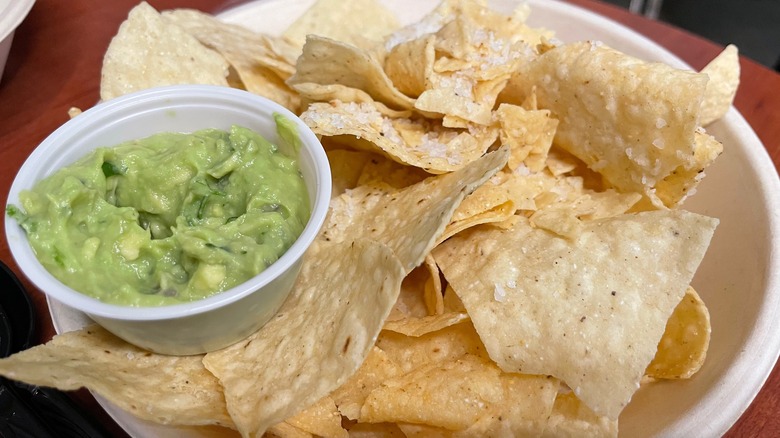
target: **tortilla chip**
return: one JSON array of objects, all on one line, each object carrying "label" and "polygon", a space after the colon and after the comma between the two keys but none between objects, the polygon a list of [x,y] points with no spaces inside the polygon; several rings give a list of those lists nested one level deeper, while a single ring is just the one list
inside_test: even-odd
[{"label": "tortilla chip", "polygon": [[377,387],[386,379],[400,373],[402,369],[381,349],[375,346],[356,373],[346,382],[334,391],[331,396],[342,415],[352,420],[360,420],[360,410],[364,403],[365,399],[373,388]]},{"label": "tortilla chip", "polygon": [[451,430],[467,429],[489,414],[502,415],[508,414],[510,410],[519,411],[523,414],[502,417],[502,427],[517,432],[523,430],[527,422],[542,422],[549,414],[558,389],[558,382],[543,376],[527,376],[503,373],[492,361],[478,356],[466,354],[454,360],[422,366],[406,374],[389,378],[369,394],[361,411],[361,419],[368,422],[396,422],[424,424]]},{"label": "tortilla chip", "polygon": [[211,16],[195,10],[185,9],[178,9],[163,12],[163,17],[180,26],[195,37],[204,45],[220,53],[236,71],[244,87],[251,92],[268,98],[297,113],[301,99],[283,82],[294,73],[297,50],[285,40],[253,32],[240,26],[222,22]]},{"label": "tortilla chip", "polygon": [[446,278],[461,299],[491,357],[504,371],[550,375],[562,379],[595,413],[615,419],[631,398],[655,352],[669,317],[682,296],[702,258],[718,220],[683,211],[654,211],[588,222],[575,242],[559,238],[545,231],[532,228],[526,220],[518,220],[512,230],[475,228],[455,236],[435,249],[434,256]]},{"label": "tortilla chip", "polygon": [[152,353],[129,344],[97,325],[92,325],[80,330],[57,335],[49,342],[15,354],[0,361],[0,375],[35,385],[53,387],[63,390],[73,390],[84,387],[96,392],[120,408],[142,419],[165,425],[219,425],[233,427],[233,422],[228,412],[220,383],[201,363],[202,355],[184,356],[169,356]]},{"label": "tortilla chip", "polygon": [[385,58],[384,69],[387,75],[395,86],[405,95],[415,98],[425,91],[429,84],[429,79],[433,72],[433,66],[435,58],[434,36],[428,35],[413,40],[401,43],[392,48]]},{"label": "tortilla chip", "polygon": [[723,152],[723,145],[713,137],[705,132],[702,127],[696,131],[692,162],[687,168],[681,167],[675,170],[656,185],[656,194],[667,206],[679,206],[690,196],[694,195],[698,185],[705,176],[705,170]]},{"label": "tortilla chip", "polygon": [[346,191],[354,188],[358,185],[360,177],[366,164],[370,161],[381,157],[373,153],[362,151],[356,151],[345,149],[332,149],[326,151],[331,170],[332,180],[332,186],[331,197],[334,198],[342,194]]},{"label": "tortilla chip", "polygon": [[579,42],[553,48],[519,70],[510,86],[521,88],[527,95],[535,86],[539,107],[549,109],[560,122],[555,137],[555,143],[581,159],[592,169],[602,174],[621,192],[635,192],[644,194],[658,207],[665,206],[655,193],[656,184],[679,168],[689,169],[694,166],[692,159],[695,146],[694,135],[707,82],[707,75],[675,69],[661,63],[647,63],[593,42]]},{"label": "tortilla chip", "polygon": [[363,0],[356,2],[346,2],[339,0],[317,0],[310,8],[289,27],[284,31],[283,36],[291,41],[299,47],[304,47],[307,35],[316,35],[360,46],[367,46],[374,42],[379,42],[387,35],[399,28],[398,22],[393,12],[387,9],[381,2],[374,0]]},{"label": "tortilla chip", "polygon": [[616,438],[618,434],[618,422],[596,414],[586,406],[571,392],[562,392],[556,398],[555,403],[542,438],[571,437]]},{"label": "tortilla chip", "polygon": [[412,337],[392,331],[383,330],[378,337],[376,346],[384,351],[388,358],[400,367],[400,374],[404,374],[423,366],[433,363],[441,363],[457,359],[467,353],[488,358],[485,348],[470,320],[463,321],[417,337]]},{"label": "tortilla chip", "polygon": [[104,57],[101,73],[100,96],[103,101],[126,94],[157,86],[180,84],[203,84],[228,86],[227,78],[229,66],[223,57],[216,52],[204,46],[182,28],[166,20],[146,2],[141,2],[129,12],[128,18],[119,28],[118,32],[111,41]]},{"label": "tortilla chip", "polygon": [[299,54],[297,50],[291,43],[284,39],[252,31],[239,25],[224,22],[211,15],[192,9],[175,9],[162,12],[162,16],[180,26],[195,37],[203,44],[219,52],[234,66],[254,64],[270,69],[282,79],[287,79],[294,73],[296,60]]},{"label": "tortilla chip", "polygon": [[313,103],[301,114],[301,118],[316,134],[324,136],[353,137],[353,141],[348,143],[351,147],[380,153],[397,162],[421,168],[430,173],[440,174],[460,169],[483,155],[494,142],[498,135],[497,130],[486,128],[467,131],[446,129],[436,121],[416,118],[394,118],[383,115],[373,103],[345,103],[338,101],[327,103]]},{"label": "tortilla chip", "polygon": [[399,191],[390,188],[384,189],[359,187],[331,201],[331,209],[322,230],[321,235],[324,240],[338,241],[363,237],[383,242],[392,248],[408,272],[421,263],[443,231],[456,208],[465,197],[505,165],[509,151],[504,148],[488,154],[458,171],[430,178]]},{"label": "tortilla chip", "polygon": [[359,423],[349,428],[349,432],[350,438],[409,438],[395,423]]},{"label": "tortilla chip", "polygon": [[422,265],[415,268],[407,274],[402,283],[401,291],[395,304],[387,321],[391,321],[408,318],[420,318],[430,315],[429,306],[426,300],[426,285],[431,275],[430,270],[427,265]]},{"label": "tortilla chip", "polygon": [[710,316],[706,306],[694,289],[689,286],[684,297],[676,307],[666,326],[665,332],[658,346],[658,350],[653,360],[647,368],[646,373],[649,377],[663,379],[686,379],[692,377],[703,365],[709,345],[711,330]]},{"label": "tortilla chip", "polygon": [[700,117],[700,125],[705,126],[723,117],[732,105],[740,80],[740,69],[738,49],[734,44],[728,46],[715,58],[702,69],[701,73],[706,74],[709,78],[706,89]]},{"label": "tortilla chip", "polygon": [[373,185],[382,184],[387,185],[396,189],[401,189],[419,183],[432,175],[417,167],[408,166],[386,158],[375,153],[375,159],[370,160],[365,164],[358,180],[358,185]]},{"label": "tortilla chip", "polygon": [[302,83],[315,83],[324,85],[333,84],[338,84],[362,90],[368,94],[374,99],[394,109],[414,109],[414,100],[399,91],[385,73],[379,61],[370,52],[349,44],[327,38],[309,35],[303,48],[303,52],[297,61],[295,74],[288,79],[287,83],[292,86]]},{"label": "tortilla chip", "polygon": [[291,294],[275,317],[253,335],[225,349],[206,354],[203,364],[218,378],[224,389],[228,409],[239,431],[245,435],[260,435],[269,427],[310,406],[345,382],[359,367],[371,349],[383,323],[398,295],[404,270],[389,248],[376,242],[356,241],[337,243],[315,242],[307,254],[298,280]]},{"label": "tortilla chip", "polygon": [[407,336],[417,337],[440,330],[468,319],[468,315],[464,312],[446,313],[426,316],[419,318],[412,317],[386,322],[383,329],[403,334]]},{"label": "tortilla chip", "polygon": [[313,438],[312,434],[297,428],[286,422],[282,422],[270,427],[263,436],[265,438]]},{"label": "tortilla chip", "polygon": [[341,416],[332,398],[326,396],[318,401],[317,403],[292,417],[287,419],[285,422],[301,430],[316,436],[339,438],[347,438],[350,434],[342,427]]},{"label": "tortilla chip", "polygon": [[559,121],[551,117],[549,110],[526,110],[520,106],[505,104],[500,104],[496,112],[501,127],[500,132],[501,143],[510,146],[512,151],[508,166],[513,171],[523,164],[532,172],[541,171],[547,164],[547,158]]}]

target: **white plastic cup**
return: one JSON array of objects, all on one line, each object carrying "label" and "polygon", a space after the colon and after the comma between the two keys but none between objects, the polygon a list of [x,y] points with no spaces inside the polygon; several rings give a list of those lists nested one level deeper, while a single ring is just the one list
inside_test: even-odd
[{"label": "white plastic cup", "polygon": [[5,230],[12,255],[25,276],[50,298],[83,312],[110,331],[129,342],[155,352],[180,355],[201,353],[225,347],[253,333],[272,317],[286,298],[300,270],[302,256],[318,234],[327,213],[331,189],[331,176],[327,157],[318,139],[302,121],[285,108],[269,100],[245,91],[225,87],[202,85],[183,85],[151,89],[120,97],[100,104],[84,112],[57,129],[36,148],[20,169],[10,189],[7,203],[18,205],[19,192],[33,187],[37,181],[84,156],[97,147],[111,146],[163,132],[191,132],[208,128],[228,130],[232,125],[240,125],[253,130],[274,143],[278,139],[273,113],[279,113],[296,123],[301,144],[299,164],[306,183],[311,204],[311,217],[299,238],[277,261],[255,277],[231,289],[199,301],[156,307],[131,307],[105,303],[69,288],[48,272],[37,260],[21,227],[6,214]]}]

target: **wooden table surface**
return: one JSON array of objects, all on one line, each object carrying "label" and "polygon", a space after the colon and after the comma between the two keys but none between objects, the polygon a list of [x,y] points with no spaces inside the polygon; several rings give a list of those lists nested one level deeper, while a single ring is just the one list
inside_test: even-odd
[{"label": "wooden table surface", "polygon": [[[49,134],[68,119],[67,110],[73,106],[85,109],[97,102],[102,57],[111,38],[137,0],[96,1],[92,0],[38,0],[28,17],[17,31],[0,88],[0,205],[4,205],[13,177],[31,151]],[[767,149],[776,167],[780,166],[780,75],[746,58],[741,58],[742,82],[734,104],[755,131]],[[569,0],[574,3],[620,22],[652,39],[697,69],[701,68],[721,50],[721,46],[667,25],[637,16],[617,7],[592,0]],[[767,382],[752,404],[728,433],[727,437],[761,437],[780,436],[780,367],[776,367]],[[179,7],[195,8],[208,12],[217,12],[239,2],[235,0],[148,0],[158,10]],[[123,432],[102,410],[87,391],[74,392],[74,398],[107,427],[113,436],[124,436]],[[39,338],[42,343],[54,334],[44,297],[23,279],[33,293],[40,325]],[[0,257],[17,272],[4,237],[0,241]]]}]

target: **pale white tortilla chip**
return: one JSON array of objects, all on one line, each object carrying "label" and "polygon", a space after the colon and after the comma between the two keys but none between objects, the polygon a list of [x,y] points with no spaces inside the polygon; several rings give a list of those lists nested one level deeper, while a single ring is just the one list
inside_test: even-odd
[{"label": "pale white tortilla chip", "polygon": [[379,243],[368,241],[335,243],[316,242],[307,254],[300,275],[291,295],[271,321],[250,337],[220,351],[209,353],[203,358],[204,366],[218,378],[224,389],[227,408],[239,431],[246,436],[260,436],[267,429],[315,403],[345,382],[360,366],[372,348],[386,318],[396,300],[405,271],[390,249]]},{"label": "pale white tortilla chip", "polygon": [[454,212],[463,199],[503,167],[507,161],[509,153],[508,148],[503,148],[488,154],[458,171],[430,178],[401,190],[364,186],[347,192],[331,201],[331,210],[321,232],[322,239],[334,241],[352,240],[359,237],[377,240],[392,248],[408,272],[423,261],[443,232]]},{"label": "pale white tortilla chip", "polygon": [[197,39],[175,24],[165,19],[146,2],[142,2],[131,10],[126,21],[122,23],[117,34],[111,41],[104,57],[101,74],[100,95],[102,100],[107,100],[129,93],[157,86],[180,84],[203,84],[228,86],[227,78],[229,69],[227,61],[218,53],[202,45]]},{"label": "pale white tortilla chip", "polygon": [[346,1],[340,0],[318,0],[282,34],[299,47],[304,46],[307,35],[317,35],[356,45],[369,45],[379,41],[399,27],[398,21],[394,13],[385,7],[380,1],[374,0]]},{"label": "pale white tortilla chip", "polygon": [[615,419],[636,391],[646,368],[653,358],[669,317],[684,293],[705,252],[718,220],[688,212],[666,210],[624,215],[586,223],[580,235],[573,241],[530,226],[527,220],[518,220],[512,229],[474,228],[452,238],[435,249],[433,254],[447,280],[461,299],[490,355],[504,371],[551,375],[566,382],[584,403],[598,414]]},{"label": "pale white tortilla chip", "polygon": [[18,353],[8,358],[0,359],[0,375],[35,385],[54,387],[64,390],[72,390],[85,387],[104,397],[112,403],[140,418],[160,424],[173,425],[220,425],[233,427],[219,381],[201,364],[202,355],[184,356],[171,356],[151,353],[124,341],[97,325],[91,325],[80,330],[59,334],[47,343]]},{"label": "pale white tortilla chip", "polygon": [[554,142],[582,160],[592,169],[602,174],[620,191],[643,193],[658,207],[665,207],[655,194],[655,184],[679,168],[689,169],[693,166],[694,136],[708,78],[703,74],[675,69],[662,63],[648,63],[593,42],[578,42],[550,49],[519,70],[507,88],[522,89],[529,96],[535,87],[539,107],[549,109],[559,121]]},{"label": "pale white tortilla chip", "polygon": [[719,119],[726,114],[732,104],[740,82],[740,69],[738,49],[734,44],[728,46],[715,58],[700,71],[709,77],[702,108],[700,125],[705,126]]}]

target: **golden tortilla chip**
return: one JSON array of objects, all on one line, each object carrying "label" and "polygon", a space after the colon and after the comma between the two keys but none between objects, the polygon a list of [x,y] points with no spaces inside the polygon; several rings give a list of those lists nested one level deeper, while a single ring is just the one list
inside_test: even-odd
[{"label": "golden tortilla chip", "polygon": [[35,385],[47,386],[65,390],[73,390],[84,387],[96,392],[120,408],[142,419],[165,425],[219,425],[233,427],[233,422],[228,412],[220,383],[201,363],[202,355],[184,356],[171,356],[152,353],[134,346],[113,335],[98,325],[92,325],[83,329],[58,335],[47,343],[15,354],[0,361],[0,375]]},{"label": "golden tortilla chip", "polygon": [[661,379],[687,379],[694,375],[704,363],[709,345],[711,330],[710,316],[706,306],[694,289],[689,286],[684,297],[675,309],[666,326],[665,332],[658,346],[658,350],[653,360],[647,368],[646,373],[649,377]]},{"label": "golden tortilla chip", "polygon": [[141,2],[129,12],[128,18],[123,23],[110,43],[103,60],[100,85],[100,96],[103,101],[126,94],[157,86],[180,84],[204,84],[228,86],[227,80],[229,65],[220,54],[204,46],[182,28],[165,19],[146,2]]},{"label": "golden tortilla chip", "polygon": [[423,366],[433,363],[441,363],[454,360],[466,354],[488,357],[484,347],[471,321],[466,320],[417,337],[413,337],[391,331],[383,330],[378,337],[376,346],[384,351],[387,357],[400,367],[399,375],[404,374]]},{"label": "golden tortilla chip", "polygon": [[417,167],[405,165],[374,153],[375,158],[366,163],[358,180],[358,185],[369,185],[384,184],[397,189],[401,189],[418,183],[431,176],[429,173]]},{"label": "golden tortilla chip", "polygon": [[394,423],[359,423],[349,428],[349,432],[350,438],[410,438]]},{"label": "golden tortilla chip", "polygon": [[[466,354],[454,360],[422,366],[406,374],[386,379],[384,383],[370,392],[361,411],[361,420],[369,422],[395,422],[424,424],[451,430],[468,429],[488,414],[503,415],[501,427],[519,433],[525,430],[527,423],[537,423],[549,416],[558,388],[558,381],[542,376],[530,376],[504,373],[490,360],[474,355]],[[509,415],[509,411],[519,411],[519,415]]]},{"label": "golden tortilla chip", "polygon": [[331,170],[332,180],[332,198],[339,196],[348,190],[356,187],[367,163],[374,159],[381,158],[376,154],[369,152],[344,149],[332,149],[326,151]]},{"label": "golden tortilla chip", "polygon": [[269,427],[312,405],[338,387],[358,369],[371,349],[383,323],[398,295],[405,271],[388,247],[368,240],[337,243],[316,242],[307,253],[301,272],[290,296],[272,320],[248,338],[222,350],[207,354],[203,359],[204,364],[219,380],[223,387],[228,410],[238,429],[243,435],[260,435]]},{"label": "golden tortilla chip", "polygon": [[562,239],[546,231],[532,228],[526,220],[518,220],[512,230],[474,228],[451,238],[434,250],[434,256],[446,278],[461,299],[491,357],[504,371],[549,375],[562,379],[586,405],[598,414],[615,420],[636,390],[647,366],[652,360],[668,319],[683,294],[702,258],[718,220],[683,211],[656,211],[587,222],[576,240]]},{"label": "golden tortilla chip", "polygon": [[263,436],[265,438],[312,438],[313,436],[311,433],[304,431],[293,426],[286,422],[282,422],[270,427]]},{"label": "golden tortilla chip", "polygon": [[364,403],[365,399],[372,390],[388,378],[401,373],[401,368],[380,348],[374,347],[356,373],[340,387],[335,390],[331,395],[341,414],[352,420],[360,420],[360,410]]},{"label": "golden tortilla chip", "polygon": [[296,428],[316,436],[330,437],[335,438],[346,438],[350,435],[342,426],[341,415],[338,410],[333,399],[327,396],[319,400],[317,403],[292,417],[284,421]]}]

